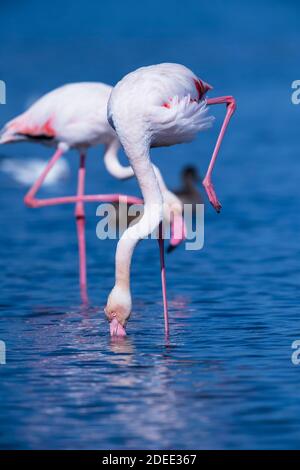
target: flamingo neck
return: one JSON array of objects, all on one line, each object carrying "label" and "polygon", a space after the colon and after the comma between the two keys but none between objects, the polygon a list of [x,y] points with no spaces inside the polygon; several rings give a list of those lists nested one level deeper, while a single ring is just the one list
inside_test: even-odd
[{"label": "flamingo neck", "polygon": [[112,176],[118,179],[126,179],[132,177],[134,174],[133,169],[129,166],[123,166],[120,162],[118,157],[118,153],[120,146],[119,140],[115,139],[111,143],[106,146],[105,150],[104,159],[104,163],[107,170]]},{"label": "flamingo neck", "polygon": [[[114,177],[121,180],[130,178],[130,177],[134,176],[134,172],[131,166],[123,166],[120,162],[118,156],[118,151],[120,147],[118,140],[113,140],[106,148],[104,156],[104,160],[105,166],[108,172]],[[180,206],[180,200],[172,193],[168,189],[163,178],[159,169],[156,165],[152,164],[157,181],[165,203],[170,206],[175,203]]]},{"label": "flamingo neck", "polygon": [[116,254],[116,285],[129,290],[130,282],[130,269],[131,261],[134,249],[139,240],[146,237],[156,229],[162,219],[163,204],[162,203],[162,195],[156,175],[150,160],[149,151],[149,146],[137,145],[133,146],[126,143],[124,148],[137,179],[144,199],[144,214],[138,223],[133,226],[128,228],[123,234],[118,244]]}]

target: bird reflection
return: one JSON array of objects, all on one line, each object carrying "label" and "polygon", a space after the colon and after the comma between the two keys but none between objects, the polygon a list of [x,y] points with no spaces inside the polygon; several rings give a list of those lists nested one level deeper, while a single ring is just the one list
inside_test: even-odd
[{"label": "bird reflection", "polygon": [[129,365],[133,363],[133,355],[135,352],[134,344],[129,336],[123,337],[112,336],[109,345],[111,352],[115,354],[109,357],[110,362],[116,365]]}]

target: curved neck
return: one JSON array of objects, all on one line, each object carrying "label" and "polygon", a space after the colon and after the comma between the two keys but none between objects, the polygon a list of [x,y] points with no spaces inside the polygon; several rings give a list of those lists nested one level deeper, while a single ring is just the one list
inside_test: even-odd
[{"label": "curved neck", "polygon": [[[131,178],[134,174],[133,168],[130,166],[123,166],[120,162],[118,156],[118,152],[120,145],[117,139],[114,139],[110,144],[106,146],[105,150],[104,159],[104,163],[107,170],[112,176],[118,179],[126,179]],[[154,171],[160,190],[164,195],[168,195],[169,191],[166,185],[159,169],[156,165],[152,164]]]},{"label": "curved neck", "polygon": [[[104,163],[107,170],[111,175],[118,179],[127,179],[134,176],[134,172],[132,166],[123,166],[120,162],[118,156],[118,152],[120,145],[117,140],[113,140],[110,144],[106,146],[105,150],[104,159]],[[160,171],[156,165],[152,164],[157,180],[159,186],[162,193],[168,191],[165,183]]]},{"label": "curved neck", "polygon": [[145,145],[129,145],[127,142],[124,148],[137,179],[144,199],[144,212],[142,218],[134,225],[126,230],[119,241],[116,253],[116,285],[129,289],[130,281],[130,269],[131,261],[134,249],[139,240],[146,237],[154,231],[158,226],[162,219],[163,205],[161,190],[150,159],[149,152],[149,147]]},{"label": "curved neck", "polygon": [[119,140],[115,139],[105,147],[104,159],[104,163],[107,170],[111,175],[118,179],[126,179],[132,177],[134,174],[133,169],[129,166],[123,166],[120,162],[118,157],[118,153],[120,146]]}]

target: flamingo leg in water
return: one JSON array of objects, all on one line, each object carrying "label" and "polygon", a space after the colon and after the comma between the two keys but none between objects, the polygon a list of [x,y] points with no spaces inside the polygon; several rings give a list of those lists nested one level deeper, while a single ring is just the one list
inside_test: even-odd
[{"label": "flamingo leg in water", "polygon": [[[88,304],[87,287],[86,262],[86,251],[85,228],[85,215],[84,202],[80,200],[76,204],[75,209],[75,213],[77,229],[78,244],[79,256],[79,274],[80,288],[81,296],[83,303]],[[85,165],[86,159],[86,154],[82,153],[80,156],[80,164],[78,172],[78,176],[77,195],[79,197],[83,196],[85,188],[85,179],[86,169]]]},{"label": "flamingo leg in water", "polygon": [[221,209],[221,205],[217,198],[211,179],[212,172],[216,161],[217,156],[229,122],[236,108],[236,104],[235,99],[231,96],[225,96],[223,97],[211,98],[207,99],[207,105],[226,104],[227,109],[225,117],[220,131],[218,137],[213,153],[207,172],[203,181],[203,184],[209,199],[209,200],[218,213]]},{"label": "flamingo leg in water", "polygon": [[160,223],[159,230],[159,238],[158,240],[160,252],[161,277],[162,288],[163,302],[164,316],[165,334],[167,338],[169,335],[169,327],[168,306],[167,298],[166,279],[165,259],[164,254],[164,240],[163,236],[162,223]]}]

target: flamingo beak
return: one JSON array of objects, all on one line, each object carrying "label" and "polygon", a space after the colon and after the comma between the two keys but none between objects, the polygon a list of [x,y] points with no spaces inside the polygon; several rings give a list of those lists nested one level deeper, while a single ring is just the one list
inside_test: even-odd
[{"label": "flamingo beak", "polygon": [[173,216],[171,224],[171,234],[170,243],[168,247],[167,252],[170,253],[186,239],[186,234],[187,232],[185,222],[183,216],[180,214],[173,214]]},{"label": "flamingo beak", "polygon": [[120,324],[116,318],[112,318],[114,319],[110,322],[110,333],[111,337],[124,337],[126,336],[126,332],[124,327]]}]

